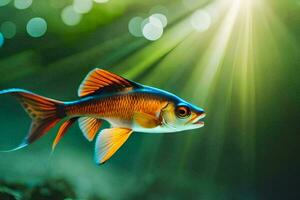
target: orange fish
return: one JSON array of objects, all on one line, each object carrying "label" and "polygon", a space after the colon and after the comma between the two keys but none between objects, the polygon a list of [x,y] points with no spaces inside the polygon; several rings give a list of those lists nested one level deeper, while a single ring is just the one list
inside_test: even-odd
[{"label": "orange fish", "polygon": [[95,147],[95,160],[97,164],[101,164],[107,161],[127,140],[133,131],[151,133],[176,132],[186,130],[199,128],[205,125],[201,119],[205,116],[203,109],[195,106],[168,92],[131,81],[112,73],[101,69],[93,69],[86,77],[80,86],[78,92],[80,99],[75,101],[65,102],[49,99],[21,89],[9,89],[0,91],[0,94],[9,94],[15,96],[19,101],[22,106],[32,119],[31,127],[28,134],[22,143],[12,151],[22,148],[32,143],[44,135],[60,121],[64,121],[60,127],[52,146],[53,150],[70,126],[71,126],[77,121],[85,137],[91,142],[100,130],[103,120],[108,121],[112,128],[102,129],[97,137]]}]

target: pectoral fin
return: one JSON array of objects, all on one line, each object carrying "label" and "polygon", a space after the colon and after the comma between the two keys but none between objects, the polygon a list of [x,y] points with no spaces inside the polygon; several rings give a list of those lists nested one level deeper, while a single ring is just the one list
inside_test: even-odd
[{"label": "pectoral fin", "polygon": [[123,128],[110,128],[108,129],[103,129],[99,134],[97,137],[95,147],[95,160],[97,164],[102,164],[108,160],[126,141],[129,137],[131,135],[132,131],[131,129]]},{"label": "pectoral fin", "polygon": [[102,124],[102,120],[100,119],[93,118],[89,117],[80,117],[78,120],[80,129],[82,130],[83,134],[87,139],[87,140],[92,141],[94,138],[96,134],[99,130]]},{"label": "pectoral fin", "polygon": [[135,113],[133,118],[136,123],[142,127],[147,128],[154,128],[156,127],[161,123],[159,119],[155,116],[151,115],[147,113],[137,112],[139,113]]}]

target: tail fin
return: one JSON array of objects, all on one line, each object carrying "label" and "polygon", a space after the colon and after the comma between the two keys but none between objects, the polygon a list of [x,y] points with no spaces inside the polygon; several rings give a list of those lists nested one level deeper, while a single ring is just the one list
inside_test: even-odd
[{"label": "tail fin", "polygon": [[17,98],[17,99],[28,114],[31,117],[32,121],[28,134],[25,138],[23,142],[17,147],[8,151],[13,151],[24,147],[32,143],[44,135],[62,119],[66,117],[64,107],[65,107],[63,102],[51,99],[37,95],[25,90],[19,89],[8,89],[0,91],[0,95],[3,94],[9,94]]}]

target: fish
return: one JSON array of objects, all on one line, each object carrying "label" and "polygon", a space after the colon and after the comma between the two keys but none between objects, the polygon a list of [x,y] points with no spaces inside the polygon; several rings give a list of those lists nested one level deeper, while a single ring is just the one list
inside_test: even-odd
[{"label": "fish", "polygon": [[[99,165],[104,163],[109,160],[134,132],[151,133],[170,133],[200,128],[204,126],[204,121],[205,113],[203,109],[188,102],[169,92],[132,81],[113,73],[99,68],[96,68],[89,72],[79,87],[78,92],[79,99],[72,101],[60,101],[41,96],[23,89],[13,88],[0,91],[0,95],[8,94],[14,96],[25,110],[32,120],[28,133],[21,144],[15,148],[7,151],[14,151],[23,148],[36,141],[46,134],[54,127],[61,122],[61,124],[52,145],[52,151],[57,145],[72,125],[77,122],[85,138],[91,142],[96,138],[95,144],[94,157],[95,162]],[[111,127],[100,130],[104,121],[109,123]]]}]

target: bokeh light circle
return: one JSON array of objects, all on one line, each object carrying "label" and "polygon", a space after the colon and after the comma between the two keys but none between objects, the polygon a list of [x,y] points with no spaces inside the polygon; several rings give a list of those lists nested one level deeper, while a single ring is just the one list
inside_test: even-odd
[{"label": "bokeh light circle", "polygon": [[0,47],[2,47],[4,43],[5,40],[3,35],[0,31]]},{"label": "bokeh light circle", "polygon": [[80,14],[76,12],[75,11],[73,7],[74,6],[68,6],[64,8],[61,14],[61,17],[63,21],[66,25],[73,26],[78,24],[81,20],[81,14]]},{"label": "bokeh light circle", "polygon": [[26,9],[30,7],[32,3],[32,0],[14,0],[14,6],[18,9]]},{"label": "bokeh light circle", "polygon": [[193,27],[197,30],[201,32],[208,30],[211,24],[211,17],[207,11],[203,10],[196,10],[192,15],[190,19],[190,21]]},{"label": "bokeh light circle", "polygon": [[150,21],[148,17],[144,19],[141,24],[141,30],[146,24],[150,23]]},{"label": "bokeh light circle", "polygon": [[143,36],[142,29],[141,25],[144,19],[141,17],[134,17],[129,21],[128,28],[130,33],[134,36],[139,37]]},{"label": "bokeh light circle", "polygon": [[35,18],[30,19],[28,23],[27,24],[26,29],[28,34],[33,37],[40,37],[44,35],[46,33],[47,29],[47,23],[44,19],[39,17],[35,17]]},{"label": "bokeh light circle", "polygon": [[161,21],[157,18],[153,17],[150,16],[149,19],[149,23],[152,23],[153,25],[163,27],[163,25]]},{"label": "bokeh light circle", "polygon": [[143,30],[142,31],[145,38],[151,41],[153,41],[157,40],[162,36],[163,32],[163,28],[162,26],[158,26],[154,24],[150,23],[147,23],[143,28]]},{"label": "bokeh light circle", "polygon": [[93,0],[97,3],[106,3],[110,0]]},{"label": "bokeh light circle", "polygon": [[7,21],[5,23],[4,21],[1,25],[0,29],[2,33],[5,38],[10,39],[14,37],[16,33],[16,26],[13,22]]},{"label": "bokeh light circle", "polygon": [[91,0],[74,0],[73,4],[74,8],[74,10],[78,13],[82,14],[87,13],[92,9],[93,5],[93,1]]},{"label": "bokeh light circle", "polygon": [[12,1],[10,0],[0,0],[0,7],[3,6],[4,6],[10,3]]},{"label": "bokeh light circle", "polygon": [[149,18],[150,22],[154,24],[157,24],[157,26],[159,22],[163,27],[166,27],[167,23],[167,18],[164,14],[156,13],[154,14],[152,14]]}]

